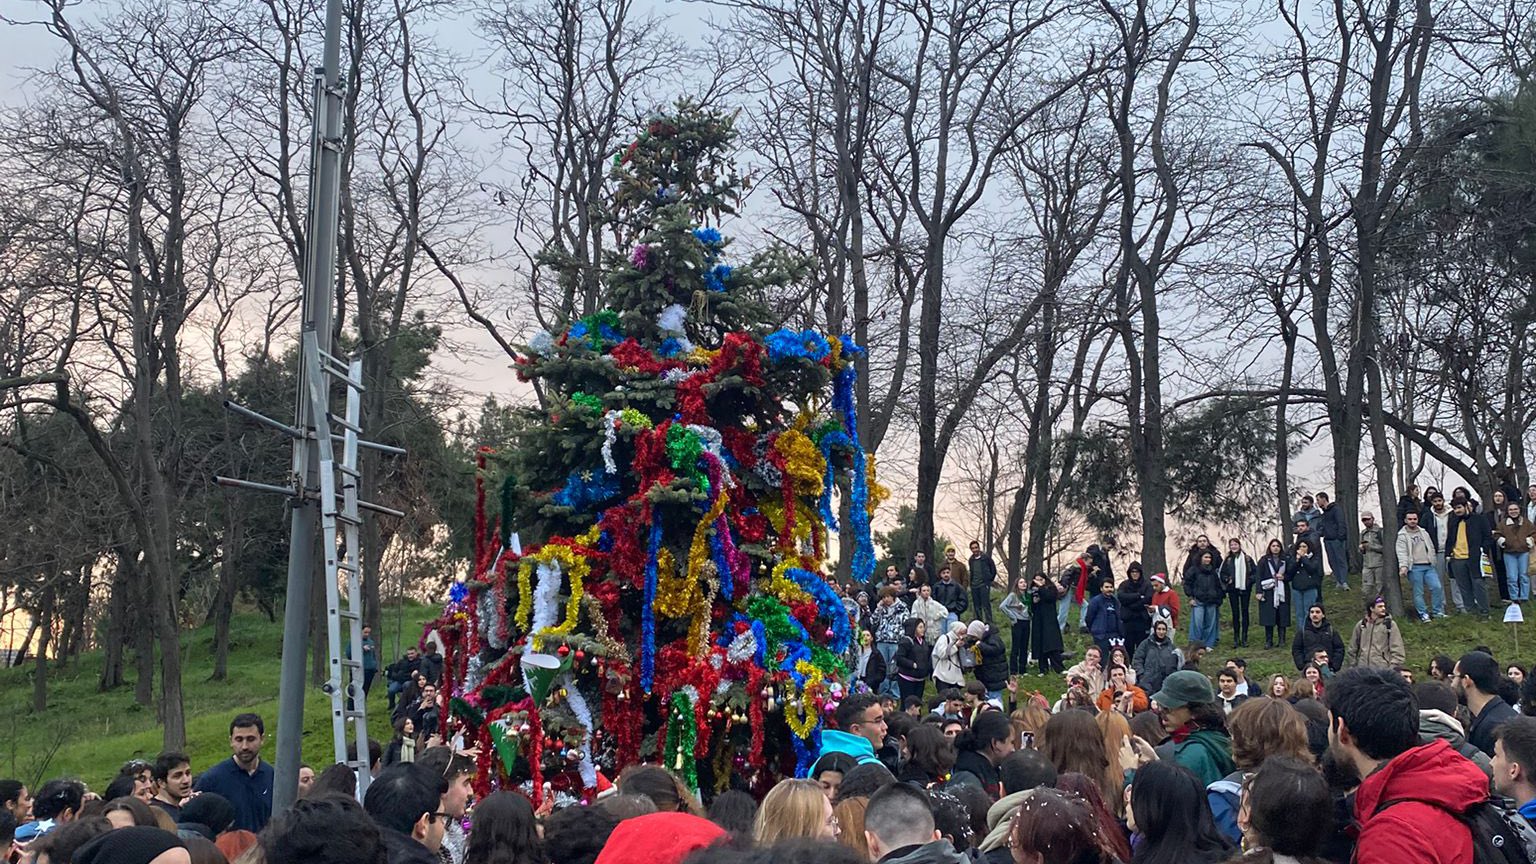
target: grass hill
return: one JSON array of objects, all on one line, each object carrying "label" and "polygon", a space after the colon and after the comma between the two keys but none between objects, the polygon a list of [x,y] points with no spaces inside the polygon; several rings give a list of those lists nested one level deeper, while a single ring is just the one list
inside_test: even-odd
[{"label": "grass hill", "polygon": [[[127,759],[152,758],[161,750],[162,732],[154,711],[134,702],[131,661],[126,685],[104,693],[97,690],[101,654],[87,652],[72,666],[50,669],[48,709],[40,714],[31,710],[33,667],[0,669],[0,777],[14,777],[35,785],[38,779],[67,775],[80,777],[96,790],[101,790]],[[234,714],[249,710],[260,714],[267,723],[266,759],[274,758],[282,625],[253,612],[233,616],[227,681],[210,681],[213,659],[213,630],[208,626],[186,632],[182,642],[188,750],[195,771],[229,756],[228,722]],[[308,692],[303,750],[305,761],[322,767],[333,762],[328,697],[317,687]],[[415,642],[423,623],[435,617],[439,611],[422,605],[387,609],[379,643],[382,662],[389,663],[399,621],[404,621],[402,645]],[[382,673],[376,679],[369,702],[371,733],[382,742],[391,736],[386,709],[385,686]]]},{"label": "grass hill", "polygon": [[[131,684],[104,694],[95,690],[101,656],[87,653],[74,666],[50,671],[49,708],[40,714],[31,711],[31,668],[0,669],[0,776],[17,777],[33,784],[40,778],[68,775],[79,776],[99,791],[128,758],[152,758],[160,749],[161,733],[153,711],[135,704]],[[232,625],[228,681],[212,682],[212,630],[206,627],[187,632],[183,641],[189,753],[197,770],[228,756],[227,722],[236,712],[256,711],[268,722],[267,758],[273,755],[282,628],[258,614],[237,614]],[[1423,681],[1430,657],[1443,652],[1454,657],[1476,645],[1489,645],[1502,664],[1536,656],[1536,630],[1523,633],[1522,653],[1517,653],[1513,627],[1499,623],[1503,607],[1499,605],[1488,623],[1464,615],[1423,625],[1409,619],[1402,622],[1410,666]],[[1276,672],[1295,677],[1288,645],[1263,650],[1263,629],[1254,624],[1249,640],[1258,646],[1235,650],[1230,647],[1230,624],[1223,610],[1222,643],[1203,670],[1213,675],[1225,659],[1239,653],[1248,661],[1252,680],[1263,681]],[[304,742],[305,760],[318,766],[332,762],[328,699],[317,687],[309,691]],[[404,643],[415,639],[422,624],[436,616],[436,610],[422,605],[387,610],[379,647],[385,662],[393,658],[398,621],[403,621]],[[1362,607],[1355,592],[1347,596],[1328,587],[1324,600],[1334,612],[1330,617],[1346,642]],[[382,675],[370,698],[370,729],[383,742],[390,737]],[[1021,691],[1040,690],[1054,700],[1064,688],[1059,676],[1030,674],[1020,681]],[[1069,618],[1068,650],[1079,654],[1088,638],[1075,633],[1078,614],[1074,608]]]}]

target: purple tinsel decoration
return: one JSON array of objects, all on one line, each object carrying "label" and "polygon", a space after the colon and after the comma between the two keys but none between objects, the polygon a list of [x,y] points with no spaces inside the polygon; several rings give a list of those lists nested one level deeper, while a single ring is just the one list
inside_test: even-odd
[{"label": "purple tinsel decoration", "polygon": [[649,253],[649,249],[648,245],[642,243],[635,246],[632,252],[631,262],[636,268],[644,270],[648,267]]}]

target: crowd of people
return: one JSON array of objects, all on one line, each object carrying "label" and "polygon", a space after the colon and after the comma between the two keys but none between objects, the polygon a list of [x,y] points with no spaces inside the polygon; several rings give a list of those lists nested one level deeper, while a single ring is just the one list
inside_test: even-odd
[{"label": "crowd of people", "polygon": [[[892,565],[868,585],[835,586],[860,636],[850,653],[846,694],[828,717],[808,776],[782,780],[758,800],[739,777],[700,795],[660,765],[629,766],[588,805],[547,796],[539,809],[517,789],[472,801],[476,754],[459,752],[440,733],[442,656],[430,641],[384,667],[393,737],[367,753],[371,779],[359,803],[357,775],[345,764],[301,769],[299,802],[272,813],[273,768],[262,759],[266,730],[259,715],[241,714],[230,723],[230,758],[202,767],[176,751],[129,762],[99,796],[72,778],[53,779],[32,790],[18,781],[0,780],[0,845],[14,864],[190,864],[196,862],[299,864],[801,864],[1150,864],[1536,861],[1536,697],[1536,678],[1517,662],[1500,666],[1487,647],[1431,660],[1420,682],[1406,663],[1404,636],[1382,598],[1383,531],[1371,513],[1361,513],[1363,613],[1350,629],[1336,630],[1320,600],[1325,574],[1347,590],[1344,512],[1320,492],[1302,499],[1293,543],[1271,540],[1257,557],[1232,538],[1221,552],[1203,535],[1195,540],[1176,579],[1133,562],[1117,582],[1105,549],[1093,544],[1063,574],[1021,577],[993,608],[998,569],[976,542],[963,562],[951,546],[934,570],[920,552],[905,570]],[[1462,490],[1406,494],[1398,507],[1397,557],[1421,622],[1446,615],[1445,586],[1457,611],[1487,615],[1490,580],[1511,604],[1528,600],[1535,484],[1523,502],[1500,490],[1485,509]],[[1246,659],[1254,600],[1267,649],[1289,646],[1296,674],[1250,680]],[[1054,702],[1019,685],[1030,668],[1060,676],[1065,692]],[[1074,604],[1085,640],[1081,658],[1067,653],[1063,636]],[[365,692],[380,668],[371,634],[364,634]],[[1489,849],[1520,850],[1526,857],[1488,858]],[[1230,651],[1218,656],[1225,608]],[[1175,646],[1182,618],[1189,640]]]},{"label": "crowd of people", "polygon": [[974,683],[927,699],[856,692],[838,703],[807,776],[781,780],[759,802],[742,787],[695,792],[661,765],[631,765],[590,804],[547,798],[538,809],[519,790],[502,790],[473,801],[474,755],[437,744],[387,767],[375,753],[372,778],[359,804],[356,777],[344,763],[302,775],[298,803],[274,815],[262,719],[243,713],[230,722],[231,757],[197,772],[180,752],[128,763],[100,796],[75,779],[53,779],[33,791],[17,781],[0,781],[0,838],[10,841],[10,861],[32,864],[746,864],[1318,864],[1448,864],[1533,859],[1483,857],[1489,848],[1536,855],[1536,678],[1516,663],[1501,667],[1486,647],[1434,659],[1418,682],[1412,670],[1362,663],[1332,674],[1322,692],[1293,693],[1283,678],[1266,687],[1247,680],[1240,661],[1222,667],[1214,680],[1192,668],[1176,669],[1151,688],[1138,685],[1123,664],[1102,664],[1095,645],[1070,674],[1077,680],[1057,704],[1005,687],[1002,705]]}]

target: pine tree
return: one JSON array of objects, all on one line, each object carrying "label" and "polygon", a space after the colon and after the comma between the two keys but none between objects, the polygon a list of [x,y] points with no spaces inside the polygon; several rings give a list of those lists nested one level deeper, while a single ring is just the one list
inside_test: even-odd
[{"label": "pine tree", "polygon": [[[847,339],[769,327],[765,296],[802,276],[798,261],[775,248],[730,266],[730,243],[713,225],[735,212],[744,183],[730,159],[735,135],[728,115],[684,103],[656,119],[614,160],[607,227],[634,244],[607,262],[602,309],[533,339],[516,365],[521,378],[539,383],[548,411],[531,411],[514,440],[481,455],[475,576],[457,587],[437,628],[447,656],[450,722],[481,747],[481,787],[523,783],[537,799],[546,781],[563,794],[590,796],[600,768],[607,776],[641,760],[656,760],[704,791],[726,788],[734,774],[760,790],[785,773],[804,772],[818,751],[821,721],[841,697],[854,635],[846,610],[821,572],[836,521],[835,491],[846,489],[855,541],[854,578],[865,581],[874,569],[868,521],[884,494],[857,439],[853,360],[862,349]],[[492,537],[485,515],[485,488],[499,485],[501,525]]]}]

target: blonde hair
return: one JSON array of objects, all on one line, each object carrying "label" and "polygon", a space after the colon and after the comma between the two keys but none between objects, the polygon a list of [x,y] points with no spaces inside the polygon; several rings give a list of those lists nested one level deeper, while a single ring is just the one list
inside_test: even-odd
[{"label": "blonde hair", "polygon": [[828,799],[818,783],[802,779],[786,779],[775,785],[764,798],[755,817],[753,836],[757,844],[764,846],[771,845],[781,840],[801,838],[815,839],[823,836],[826,825],[825,809],[828,805]]},{"label": "blonde hair", "polygon": [[1024,736],[1027,734],[1031,735],[1036,745],[1050,717],[1050,712],[1033,701],[1029,700],[1017,707],[1009,716],[1016,739],[1016,746],[1022,749],[1026,746]]},{"label": "blonde hair", "polygon": [[1101,785],[1102,797],[1116,817],[1123,816],[1124,800],[1123,789],[1124,781],[1120,761],[1120,746],[1132,736],[1129,722],[1119,711],[1102,711],[1096,716],[1095,721],[1102,735],[1105,753],[1108,764]]},{"label": "blonde hair", "polygon": [[[1291,691],[1291,685],[1289,680],[1282,674],[1276,674],[1270,677],[1267,690],[1264,695],[1276,698],[1283,698],[1290,695]],[[1277,679],[1286,686],[1284,696],[1280,697],[1274,697],[1274,686]]]},{"label": "blonde hair", "polygon": [[871,860],[865,834],[865,814],[869,798],[862,796],[858,796],[843,800],[834,807],[834,815],[841,828],[837,842],[855,851],[861,860]]}]

